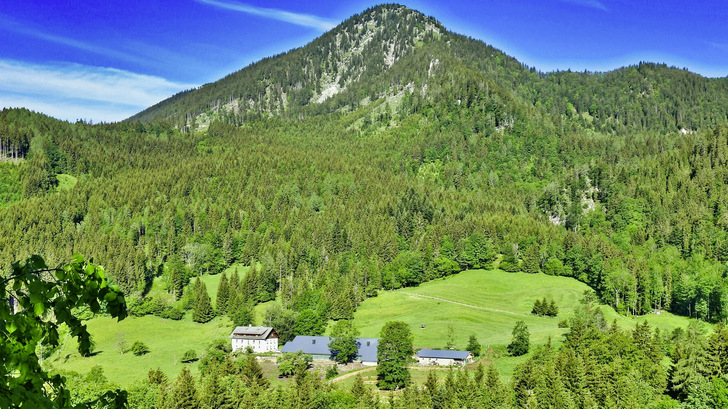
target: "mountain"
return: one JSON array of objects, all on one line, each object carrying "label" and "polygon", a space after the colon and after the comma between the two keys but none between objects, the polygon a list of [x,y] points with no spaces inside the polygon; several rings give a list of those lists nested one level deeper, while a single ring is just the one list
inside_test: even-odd
[{"label": "mountain", "polygon": [[[510,93],[494,83],[518,82],[495,73],[504,69],[508,76],[528,76],[528,70],[512,58],[495,49],[484,44],[449,32],[438,22],[404,6],[385,5],[372,8],[347,20],[306,46],[263,60],[213,83],[174,96],[130,118],[129,121],[148,121],[156,119],[171,119],[177,126],[189,125],[193,117],[200,123],[207,123],[214,118],[227,118],[239,121],[252,114],[308,115],[351,110],[381,98],[392,98],[405,92],[422,94],[434,98],[439,88],[437,82],[442,82],[452,69],[465,68],[464,60],[476,70],[467,75],[491,73],[490,78],[478,78],[478,82],[487,82],[494,92],[501,93],[506,97]],[[470,54],[484,56],[483,60],[472,61]]]},{"label": "mountain", "polygon": [[381,98],[394,98],[406,92],[430,99],[437,99],[444,81],[456,81],[453,75],[459,75],[458,101],[472,96],[473,83],[501,96],[505,111],[512,113],[534,107],[559,120],[562,116],[579,118],[580,126],[605,132],[627,132],[636,128],[667,132],[681,129],[694,130],[712,126],[728,118],[728,78],[709,79],[687,71],[652,63],[644,63],[604,73],[566,72],[541,73],[520,63],[502,52],[479,41],[450,32],[436,20],[403,6],[390,4],[374,7],[352,17],[307,45],[257,62],[216,82],[180,93],[133,116],[128,121],[170,120],[180,128],[206,124],[219,119],[238,124],[252,115],[282,115],[287,117],[349,111]]},{"label": "mountain", "polygon": [[[608,304],[631,318],[664,310],[711,323],[728,320],[728,91],[725,79],[711,79],[660,64],[642,63],[605,73],[540,72],[479,41],[449,32],[435,20],[399,5],[383,5],[358,14],[306,46],[254,64],[219,81],[177,95],[119,124],[67,123],[21,109],[0,111],[0,265],[5,278],[12,262],[39,253],[53,266],[78,253],[103,265],[110,281],[125,292],[130,314],[182,320],[195,303],[195,277],[211,282],[229,266],[250,266],[243,275],[220,276],[220,288],[228,287],[227,305],[216,304],[216,312],[241,325],[250,324],[254,305],[277,299],[265,315],[282,337],[321,333],[330,320],[350,319],[362,301],[379,293],[448,277],[464,270],[496,268],[514,273],[559,303],[558,289],[543,289],[540,273],[577,279],[593,289],[574,318],[563,345],[540,348],[513,372],[516,405],[608,407],[628,402],[636,407],[688,405],[712,407],[725,392],[723,359],[728,333],[718,325],[708,344],[696,325],[670,334],[653,332],[645,323],[631,333],[609,326],[590,300]],[[464,327],[489,324],[455,316]],[[147,386],[130,390],[130,396],[146,396]],[[261,390],[259,398],[273,403],[273,392]],[[668,351],[673,362],[669,372],[662,363]],[[401,399],[411,399],[415,390],[408,387]],[[445,386],[467,379],[457,374]],[[486,376],[497,384],[498,373]]]}]

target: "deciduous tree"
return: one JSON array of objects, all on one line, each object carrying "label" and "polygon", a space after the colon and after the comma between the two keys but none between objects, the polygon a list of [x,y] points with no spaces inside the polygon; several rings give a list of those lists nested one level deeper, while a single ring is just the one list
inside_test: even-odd
[{"label": "deciduous tree", "polygon": [[409,327],[406,323],[399,321],[387,322],[381,331],[380,339],[378,345],[378,363],[377,370],[378,380],[377,384],[380,389],[396,389],[404,387],[410,382],[410,374],[406,366],[413,360],[414,351],[413,348],[413,337]]},{"label": "deciduous tree", "polygon": [[335,355],[336,362],[345,363],[351,362],[355,358],[358,351],[357,341],[356,340],[359,335],[359,332],[350,320],[340,320],[333,326],[331,333],[331,340],[329,344],[329,348]]},{"label": "deciduous tree", "polygon": [[507,346],[508,350],[511,355],[515,356],[519,356],[528,353],[529,348],[530,344],[529,337],[529,332],[527,327],[524,321],[520,320],[516,322],[516,323],[512,332],[512,342]]}]

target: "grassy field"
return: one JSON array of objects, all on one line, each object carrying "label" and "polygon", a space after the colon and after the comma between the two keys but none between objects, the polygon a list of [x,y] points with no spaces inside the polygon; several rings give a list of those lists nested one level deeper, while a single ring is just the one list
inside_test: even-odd
[{"label": "grassy field", "polygon": [[[71,339],[51,358],[56,367],[81,373],[86,373],[95,365],[102,366],[108,378],[113,380],[122,386],[127,386],[145,377],[149,369],[161,368],[171,378],[176,377],[182,366],[179,360],[186,351],[194,349],[200,357],[205,348],[211,341],[221,338],[227,339],[233,327],[228,318],[218,317],[209,323],[203,324],[192,322],[189,311],[182,321],[167,320],[152,316],[138,317],[129,317],[118,323],[113,319],[101,317],[86,322],[96,344],[96,354],[85,358],[78,355],[76,342]],[[122,337],[125,341],[127,349],[136,341],[144,342],[152,350],[149,354],[139,357],[135,356],[130,352],[120,354],[119,341]],[[221,275],[205,275],[200,278],[206,285],[214,307],[219,282]],[[165,297],[169,297],[161,278],[157,277],[149,294],[161,294]],[[249,268],[241,265],[233,265],[227,269],[228,277],[236,268],[241,277]],[[256,316],[262,317],[262,311],[269,303],[256,306]],[[196,375],[198,363],[187,364]]]},{"label": "grassy field", "polygon": [[[148,370],[160,368],[169,376],[174,379],[184,365],[178,362],[182,355],[192,348],[200,357],[204,349],[212,340],[220,338],[226,339],[232,328],[228,319],[219,317],[208,323],[202,324],[184,320],[174,321],[151,316],[139,317],[130,317],[118,323],[113,319],[105,317],[96,318],[86,322],[96,344],[95,355],[84,358],[78,354],[75,341],[69,340],[59,352],[54,367],[86,374],[94,365],[101,365],[108,378],[122,386],[127,386],[146,377]],[[137,340],[146,344],[151,352],[143,356],[136,356],[130,352],[120,353],[119,341],[123,336],[127,349]],[[188,365],[197,374],[197,362]]]},{"label": "grassy field", "polygon": [[[529,328],[531,344],[544,344],[550,336],[554,345],[560,344],[567,329],[558,327],[558,321],[572,316],[588,286],[571,278],[550,276],[543,274],[508,273],[498,270],[470,270],[444,279],[422,284],[418,287],[382,292],[377,297],[368,299],[360,305],[354,315],[355,323],[364,337],[378,337],[382,326],[388,321],[398,320],[409,324],[414,336],[414,346],[424,348],[444,348],[448,338],[449,326],[454,329],[456,348],[465,349],[470,335],[474,334],[488,352],[485,362],[493,362],[500,373],[509,378],[516,365],[526,360],[527,356],[515,358],[506,355],[505,346],[511,341],[511,333],[516,321],[523,320]],[[646,320],[652,325],[668,331],[688,325],[689,319],[668,313],[632,318],[620,316],[609,306],[600,306],[608,322],[616,319],[621,327],[631,329],[637,324]],[[556,300],[560,312],[557,317],[538,317],[530,313],[534,302],[545,297]]]}]

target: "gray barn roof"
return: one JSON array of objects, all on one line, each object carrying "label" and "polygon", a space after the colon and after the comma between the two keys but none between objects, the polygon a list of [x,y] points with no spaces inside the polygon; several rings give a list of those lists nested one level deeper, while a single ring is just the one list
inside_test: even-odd
[{"label": "gray barn roof", "polygon": [[470,355],[470,351],[446,350],[438,350],[422,349],[416,355],[420,358],[447,359],[458,359],[462,360],[466,359]]},{"label": "gray barn roof", "polygon": [[260,340],[264,340],[273,337],[277,338],[278,336],[272,327],[263,327],[241,326],[237,326],[233,331],[229,337],[235,339],[243,339]]},{"label": "gray barn roof", "polygon": [[358,347],[358,351],[357,355],[360,356],[363,362],[377,362],[377,358],[378,338],[358,338],[357,341]]},{"label": "gray barn roof", "polygon": [[[334,355],[328,346],[331,337],[321,336],[296,336],[293,340],[286,343],[280,351],[285,353],[301,351],[307,354],[316,355],[323,355],[330,356]],[[357,338],[358,351],[357,355],[362,361],[369,362],[377,362],[377,354],[378,338]]]},{"label": "gray barn roof", "polygon": [[302,351],[307,354],[318,355],[331,355],[331,352],[328,347],[329,341],[329,337],[323,336],[296,336],[293,340],[286,343],[280,351],[286,353],[291,353],[299,351]]}]

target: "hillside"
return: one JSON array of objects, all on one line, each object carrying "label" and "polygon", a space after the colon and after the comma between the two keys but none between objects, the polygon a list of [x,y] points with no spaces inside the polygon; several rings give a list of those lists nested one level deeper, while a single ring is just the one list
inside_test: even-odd
[{"label": "hillside", "polygon": [[[497,266],[518,278],[558,282],[571,301],[564,301],[565,312],[574,306],[573,295],[588,287],[628,323],[663,311],[712,323],[726,321],[728,292],[728,140],[726,79],[711,79],[649,62],[607,73],[541,73],[478,41],[450,33],[435,20],[401,6],[385,4],[358,14],[307,46],[261,61],[212,84],[177,95],[123,123],[107,124],[67,123],[19,108],[0,112],[0,142],[13,161],[0,165],[0,264],[5,275],[12,262],[39,253],[53,266],[78,253],[104,266],[110,280],[125,292],[132,313],[165,316],[192,315],[197,277],[208,283],[231,265],[256,266],[241,276],[226,275],[233,297],[213,321],[246,324],[255,305],[272,305],[267,317],[284,337],[323,332],[330,320],[357,319],[370,336],[381,323],[381,301],[408,308],[431,308],[438,301],[422,296],[442,283],[458,283],[438,297],[453,300],[456,291],[464,304],[523,314],[534,285],[519,281],[516,306],[495,295],[510,288],[481,275]],[[621,385],[641,385],[624,393],[644,403],[668,390],[671,398],[681,401],[709,394],[681,389],[679,375],[666,370],[667,356],[677,365],[709,354],[698,324],[671,334],[638,334],[610,327],[586,312],[572,342],[560,352],[559,364],[596,359],[604,379],[618,379]],[[493,317],[494,327],[476,333],[501,345],[513,321]],[[555,370],[548,351],[527,358],[546,380]],[[595,406],[625,406],[607,392],[616,388],[594,389]],[[713,385],[714,371],[691,374],[694,385]],[[530,319],[538,343],[547,339],[550,329]],[[477,320],[465,306],[449,303],[447,312]],[[398,315],[417,328],[426,314]],[[199,324],[191,333],[204,338],[214,324]],[[428,343],[437,341],[426,329],[415,336]],[[146,317],[137,321],[170,323],[166,318]],[[112,339],[104,329],[104,350]],[[425,325],[442,330],[443,321]]]},{"label": "hillside", "polygon": [[[509,270],[548,271],[550,274],[574,277],[594,288],[604,300],[624,314],[644,314],[659,308],[712,321],[727,315],[720,301],[726,292],[721,264],[728,259],[725,188],[726,130],[721,112],[728,105],[714,104],[728,94],[721,91],[724,80],[709,80],[680,70],[646,64],[607,74],[552,73],[545,76],[477,41],[449,33],[436,21],[394,4],[370,9],[343,23],[308,46],[262,61],[221,81],[181,96],[190,107],[208,98],[208,92],[277,84],[281,75],[297,75],[294,67],[308,67],[300,80],[289,76],[286,85],[303,84],[289,95],[298,105],[264,102],[271,109],[250,106],[257,113],[242,121],[211,110],[206,126],[186,134],[167,121],[97,125],[69,124],[23,110],[4,110],[0,121],[25,158],[16,174],[9,167],[2,191],[11,192],[1,211],[0,259],[6,265],[35,252],[45,254],[52,263],[75,251],[102,260],[115,281],[133,297],[145,298],[155,277],[167,279],[174,269],[187,277],[220,271],[235,262],[262,264],[262,278],[249,290],[254,303],[269,301],[277,291],[283,291],[283,305],[296,311],[319,310],[324,318],[344,318],[377,289],[414,285],[470,268],[487,267],[497,253],[508,259]],[[631,119],[610,130],[618,111],[581,112],[588,99],[579,90],[603,89],[602,96],[625,95],[611,103],[624,108],[635,94],[646,104]],[[694,111],[709,116],[709,121],[687,115],[697,128],[718,123],[704,130],[676,132],[682,126],[648,107],[669,96],[669,112],[686,104]],[[554,92],[575,102],[567,104],[567,113],[539,99]],[[322,78],[336,75],[339,88],[322,87]],[[59,181],[78,180],[72,188],[56,189]],[[177,122],[155,107],[145,112]],[[654,90],[652,94],[634,88],[630,80]],[[172,99],[162,104],[180,112],[181,106]],[[311,93],[302,99],[292,97],[307,88]],[[336,88],[322,103],[323,90]],[[695,110],[696,99],[707,109]]]}]

